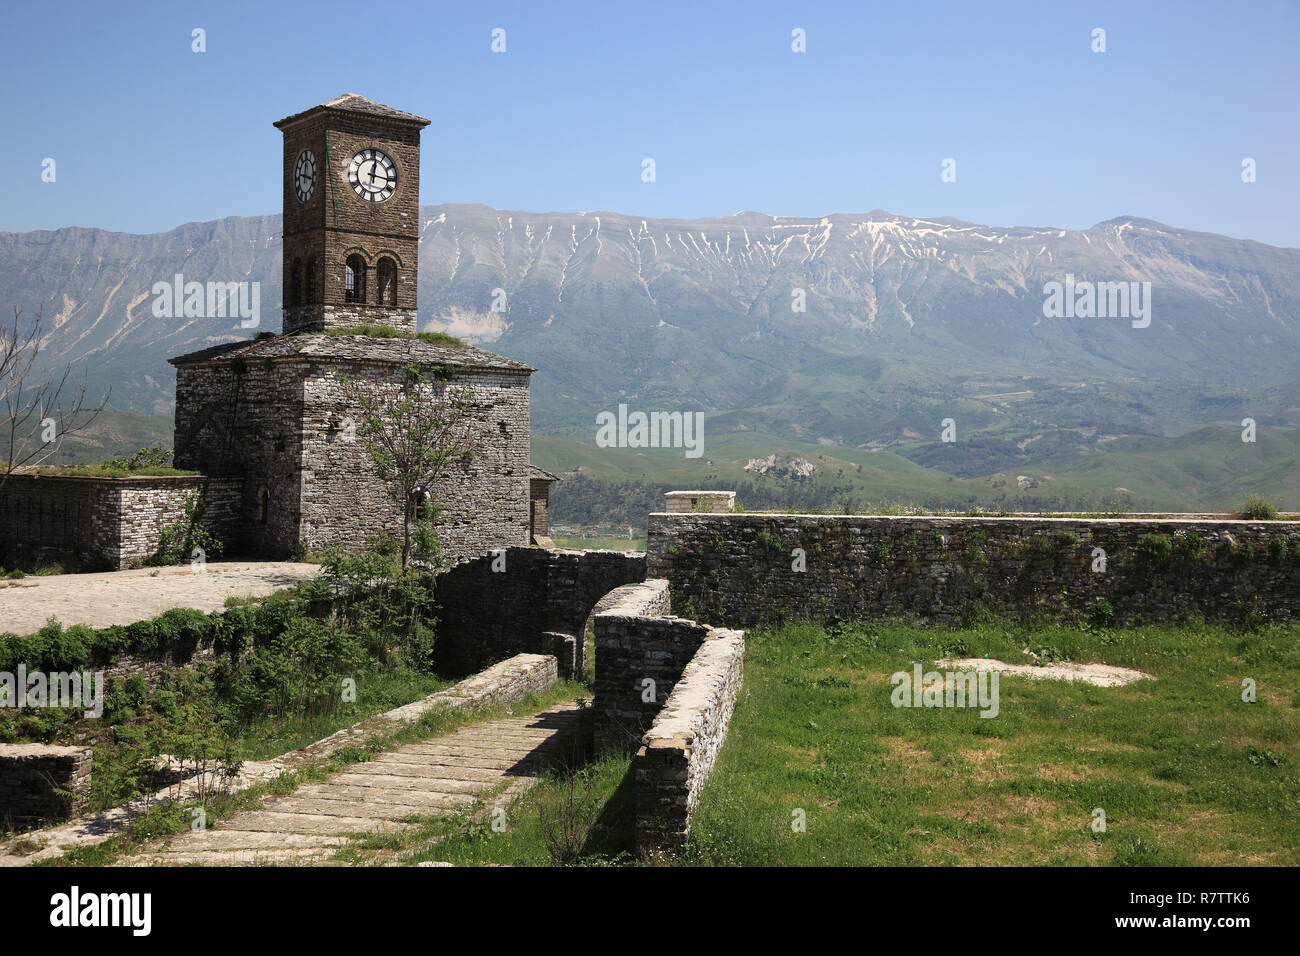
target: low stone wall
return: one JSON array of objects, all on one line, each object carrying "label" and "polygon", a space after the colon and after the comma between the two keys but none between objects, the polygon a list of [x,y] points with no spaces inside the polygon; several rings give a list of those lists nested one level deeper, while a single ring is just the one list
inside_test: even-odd
[{"label": "low stone wall", "polygon": [[403,726],[419,720],[424,714],[437,709],[466,709],[471,711],[510,706],[530,694],[542,693],[558,679],[557,661],[552,655],[520,654],[498,663],[450,687],[414,702],[364,720],[301,749],[279,757],[273,762],[282,769],[295,770],[315,761],[324,759],[345,746],[360,745],[378,734],[391,733]]},{"label": "low stone wall", "polygon": [[645,580],[645,555],[637,552],[590,551],[517,547],[459,564],[436,578],[435,593],[440,610],[436,651],[439,669],[452,674],[468,673],[520,652],[556,655],[561,677],[582,673],[585,663],[585,626],[592,609],[601,596],[624,584]]},{"label": "low stone wall", "polygon": [[679,851],[686,839],[703,784],[711,773],[726,735],[743,677],[744,635],[741,631],[713,629],[708,634],[678,680],[653,725],[644,736],[634,760],[636,807],[636,844],[639,854]]},{"label": "low stone wall", "polygon": [[1199,518],[1117,519],[1014,517],[916,517],[663,513],[649,515],[647,575],[669,580],[673,612],[728,626],[747,626],[797,617],[828,618],[917,617],[959,621],[978,605],[1014,617],[1051,616],[1112,619],[1117,623],[1151,623],[1194,615],[1231,620],[1253,615],[1280,621],[1300,619],[1300,522],[1219,520]]},{"label": "low stone wall", "polygon": [[635,750],[709,632],[708,626],[668,615],[669,594],[667,581],[653,580],[625,589],[618,603],[594,616],[596,671],[593,722],[595,750],[601,753]]},{"label": "low stone wall", "polygon": [[93,752],[90,748],[39,744],[2,744],[0,748],[0,827],[23,826],[66,818],[71,803],[70,794],[88,785]]},{"label": "low stone wall", "polygon": [[187,476],[96,478],[57,475],[12,474],[0,489],[0,567],[29,569],[55,562],[69,563],[81,570],[118,570],[155,554],[163,529],[183,518],[187,497],[201,495],[205,503],[201,525],[220,540],[228,540],[235,531],[242,487],[242,479]]}]

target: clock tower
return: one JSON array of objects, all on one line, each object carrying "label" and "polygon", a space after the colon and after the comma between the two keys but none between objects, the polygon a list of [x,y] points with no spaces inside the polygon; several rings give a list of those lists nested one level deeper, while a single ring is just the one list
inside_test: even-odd
[{"label": "clock tower", "polygon": [[420,133],[428,119],[373,102],[355,94],[348,94],[274,123],[284,136],[283,189],[283,332],[313,332],[362,326],[389,326],[404,332],[416,332]]}]

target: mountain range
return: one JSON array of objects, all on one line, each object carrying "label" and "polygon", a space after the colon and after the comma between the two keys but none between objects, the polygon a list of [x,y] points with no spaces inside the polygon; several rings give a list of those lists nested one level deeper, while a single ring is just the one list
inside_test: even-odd
[{"label": "mountain range", "polygon": [[[419,322],[538,367],[532,387],[535,431],[591,444],[597,413],[624,403],[637,410],[703,411],[709,435],[751,432],[782,442],[896,452],[921,466],[969,478],[1031,463],[1083,458],[1118,440],[1167,439],[1251,417],[1263,431],[1300,426],[1300,252],[1125,216],[1084,229],[982,226],[949,218],[917,219],[879,211],[799,219],[751,212],[700,220],[651,219],[609,212],[541,213],[496,210],[479,204],[420,207]],[[84,362],[94,389],[111,385],[114,408],[169,415],[174,381],[166,357],[262,331],[279,331],[280,216],[195,222],[158,235],[133,235],[83,228],[0,234],[0,301],[45,318],[47,360]],[[151,288],[178,274],[188,281],[261,282],[262,325],[244,330],[237,319],[154,317]],[[1121,317],[1050,317],[1044,306],[1051,283],[1149,283],[1149,325]],[[943,420],[952,418],[957,442],[939,441]]]}]

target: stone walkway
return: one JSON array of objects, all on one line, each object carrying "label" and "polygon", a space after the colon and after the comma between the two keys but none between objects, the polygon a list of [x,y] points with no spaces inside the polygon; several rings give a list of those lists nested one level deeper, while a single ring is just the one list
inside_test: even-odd
[{"label": "stone walkway", "polygon": [[485,797],[488,808],[507,805],[531,787],[541,769],[565,761],[581,707],[576,703],[559,705],[535,715],[474,724],[457,731],[377,755],[372,760],[351,765],[322,782],[305,784],[289,795],[267,797],[259,809],[241,812],[208,830],[185,833],[120,862],[131,865],[323,865],[344,844],[367,835],[414,829],[412,818],[435,816],[455,811]]},{"label": "stone walkway", "polygon": [[205,612],[222,609],[227,597],[263,596],[316,576],[321,570],[320,565],[291,562],[209,562],[204,571],[195,571],[188,565],[159,568],[147,568],[98,573],[36,576],[0,581],[0,633],[29,634],[41,628],[52,615],[64,625],[81,624],[99,628],[145,620],[176,607],[196,608]]}]

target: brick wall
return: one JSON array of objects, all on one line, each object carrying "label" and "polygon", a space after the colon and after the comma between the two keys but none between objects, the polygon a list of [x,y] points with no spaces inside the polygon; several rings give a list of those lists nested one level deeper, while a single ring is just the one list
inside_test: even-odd
[{"label": "brick wall", "polygon": [[711,629],[674,686],[670,696],[644,736],[634,760],[636,807],[636,847],[641,854],[680,850],[689,833],[690,820],[725,739],[742,680],[745,641],[742,631]]},{"label": "brick wall", "polygon": [[59,790],[74,792],[87,785],[91,770],[92,750],[88,748],[34,744],[0,744],[0,824],[27,826],[67,817],[71,802],[69,796]]},{"label": "brick wall", "polygon": [[[1232,620],[1253,612],[1278,621],[1300,618],[1300,522],[1272,521],[1037,518],[883,517],[733,514],[652,514],[648,522],[648,576],[669,579],[674,612],[739,627],[803,616],[823,619],[892,616],[960,620],[976,602],[993,611],[1019,617],[1038,615],[1080,617],[1096,613],[1093,606],[1104,599],[1113,609],[1116,622],[1158,622],[1193,614]],[[1094,571],[1094,548],[1105,552],[1105,571]],[[801,548],[806,571],[792,570]]]}]

